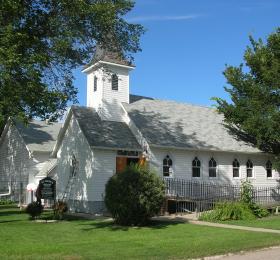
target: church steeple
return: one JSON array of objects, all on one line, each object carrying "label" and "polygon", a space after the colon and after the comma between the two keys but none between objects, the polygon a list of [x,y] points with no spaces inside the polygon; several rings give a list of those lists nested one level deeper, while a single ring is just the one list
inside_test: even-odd
[{"label": "church steeple", "polygon": [[87,74],[87,106],[95,108],[97,112],[101,115],[104,120],[117,121],[122,121],[121,116],[122,112],[121,103],[129,103],[129,72],[135,67],[120,54],[122,53],[107,48],[103,48],[99,45],[97,45],[94,56],[90,63],[84,68],[83,72]]}]

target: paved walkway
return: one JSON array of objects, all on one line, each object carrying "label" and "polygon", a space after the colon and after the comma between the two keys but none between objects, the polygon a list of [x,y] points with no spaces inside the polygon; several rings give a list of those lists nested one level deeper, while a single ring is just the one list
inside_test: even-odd
[{"label": "paved walkway", "polygon": [[254,251],[250,251],[242,252],[235,254],[230,254],[221,256],[216,256],[206,257],[202,259],[204,260],[251,260],[265,260],[263,259],[272,260],[279,260],[280,258],[280,247],[270,247],[272,248],[267,248],[259,250]]},{"label": "paved walkway", "polygon": [[[233,229],[249,231],[258,232],[272,233],[276,234],[280,234],[280,230],[269,229],[263,228],[250,227],[246,226],[242,226],[226,224],[217,223],[201,221],[198,221],[195,214],[190,214],[186,215],[174,215],[162,216],[155,218],[158,220],[166,221],[170,221],[187,222],[192,224],[199,225],[215,227]],[[279,256],[278,260],[279,258],[280,260],[280,254]]]},{"label": "paved walkway", "polygon": [[[224,224],[208,222],[192,220],[189,220],[188,223],[199,225],[209,226],[214,227],[224,228],[231,229],[243,230],[248,231],[258,232],[273,233],[280,234],[280,230],[269,229],[263,228],[259,228],[243,226],[233,225],[228,224]],[[279,258],[280,260],[280,255]]]}]

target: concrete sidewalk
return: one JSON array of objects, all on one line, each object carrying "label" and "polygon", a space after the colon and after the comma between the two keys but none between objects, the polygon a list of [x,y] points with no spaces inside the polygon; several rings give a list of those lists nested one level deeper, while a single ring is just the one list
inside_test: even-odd
[{"label": "concrete sidewalk", "polygon": [[[221,228],[234,229],[247,231],[260,232],[269,233],[280,234],[280,230],[269,229],[263,228],[259,228],[244,226],[232,225],[228,224],[224,224],[208,222],[193,220],[189,220],[188,223],[199,225],[215,227]],[[279,258],[280,260],[280,255]]]},{"label": "concrete sidewalk", "polygon": [[222,255],[218,256],[212,256],[203,258],[203,260],[217,260],[215,259],[224,260],[265,260],[263,259],[272,260],[279,260],[280,258],[280,247],[270,247],[272,248],[267,248],[254,251],[246,251],[235,254]]},{"label": "concrete sidewalk", "polygon": [[[244,226],[232,225],[228,224],[216,223],[212,222],[198,221],[195,214],[187,214],[185,215],[175,215],[161,216],[154,218],[154,219],[162,221],[169,221],[180,222],[184,223],[184,222],[193,224],[198,225],[214,227],[232,229],[248,231],[259,232],[269,233],[280,234],[280,230],[269,229],[265,228],[260,228]],[[279,260],[280,260],[280,256],[279,255]]]}]

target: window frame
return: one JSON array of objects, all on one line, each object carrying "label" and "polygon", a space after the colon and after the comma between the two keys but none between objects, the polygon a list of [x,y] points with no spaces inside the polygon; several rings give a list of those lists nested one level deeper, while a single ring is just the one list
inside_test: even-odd
[{"label": "window frame", "polygon": [[[270,160],[267,160],[265,167],[266,174],[266,178],[269,179],[273,179],[273,173],[272,164]],[[271,177],[268,177],[268,171],[269,169],[271,173]],[[268,167],[269,164],[270,167]]]},{"label": "window frame", "polygon": [[[217,173],[218,171],[217,172],[218,167],[217,169],[217,164],[216,160],[212,157],[211,157],[208,163],[208,178],[215,178],[219,177],[216,175],[218,175]],[[210,176],[210,170],[213,169],[211,170],[215,169],[215,176]],[[212,162],[214,162],[215,166],[212,165],[211,167],[210,164]]]},{"label": "window frame", "polygon": [[[173,161],[169,155],[166,155],[162,161],[162,174],[164,178],[171,178],[173,174],[174,173],[170,172],[170,169],[173,170]],[[165,168],[168,167],[168,175],[166,175],[167,173],[167,171],[165,171]],[[166,160],[166,164],[165,162]]]},{"label": "window frame", "polygon": [[112,73],[111,80],[111,89],[114,91],[118,91],[119,89],[119,80],[118,75],[114,73],[113,75]]},{"label": "window frame", "polygon": [[[197,179],[202,177],[201,170],[201,162],[196,155],[195,157],[192,161],[192,178]],[[195,171],[193,170],[198,170],[199,176],[194,176]],[[194,164],[195,162],[195,166]]]},{"label": "window frame", "polygon": [[[254,165],[252,161],[253,160],[248,159],[246,163],[246,178],[251,179],[255,178],[254,177]],[[248,176],[248,170],[251,170],[251,175],[253,176],[249,177]],[[252,164],[250,165],[249,166],[251,166],[252,167],[248,167],[248,166],[248,164]]]},{"label": "window frame", "polygon": [[[232,163],[232,175],[233,179],[239,179],[241,178],[240,169],[240,165],[239,160],[235,158]],[[234,170],[238,169],[236,170],[238,170],[238,176],[234,176]],[[235,163],[239,164],[237,165],[239,166],[234,166]]]},{"label": "window frame", "polygon": [[97,76],[94,76],[94,85],[93,83],[94,87],[93,85],[94,88],[93,89],[95,93],[97,90],[97,86],[98,82],[97,84],[98,80]]}]

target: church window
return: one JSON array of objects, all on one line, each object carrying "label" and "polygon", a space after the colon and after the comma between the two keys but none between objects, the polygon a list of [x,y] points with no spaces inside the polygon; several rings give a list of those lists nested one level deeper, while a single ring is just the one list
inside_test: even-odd
[{"label": "church window", "polygon": [[217,164],[215,160],[213,159],[215,158],[211,158],[209,162],[209,177],[217,177]]},{"label": "church window", "polygon": [[94,76],[94,92],[98,91],[97,90],[97,78],[98,77]]},{"label": "church window", "polygon": [[246,174],[247,178],[252,178],[253,176],[253,164],[251,160],[248,160],[246,164]]},{"label": "church window", "polygon": [[112,90],[118,90],[118,76],[115,74],[113,74],[112,77],[111,82],[112,80]]},{"label": "church window", "polygon": [[200,161],[196,156],[192,162],[192,177],[200,177],[200,171],[201,163]]},{"label": "church window", "polygon": [[233,164],[233,178],[239,178],[239,171],[240,165],[238,160],[236,159],[234,159],[232,166]]},{"label": "church window", "polygon": [[266,170],[267,178],[272,178],[272,164],[270,160],[268,160],[266,164]]},{"label": "church window", "polygon": [[172,161],[170,157],[169,156],[168,154],[163,160],[163,176],[166,177],[170,177],[170,176],[172,173]]}]

